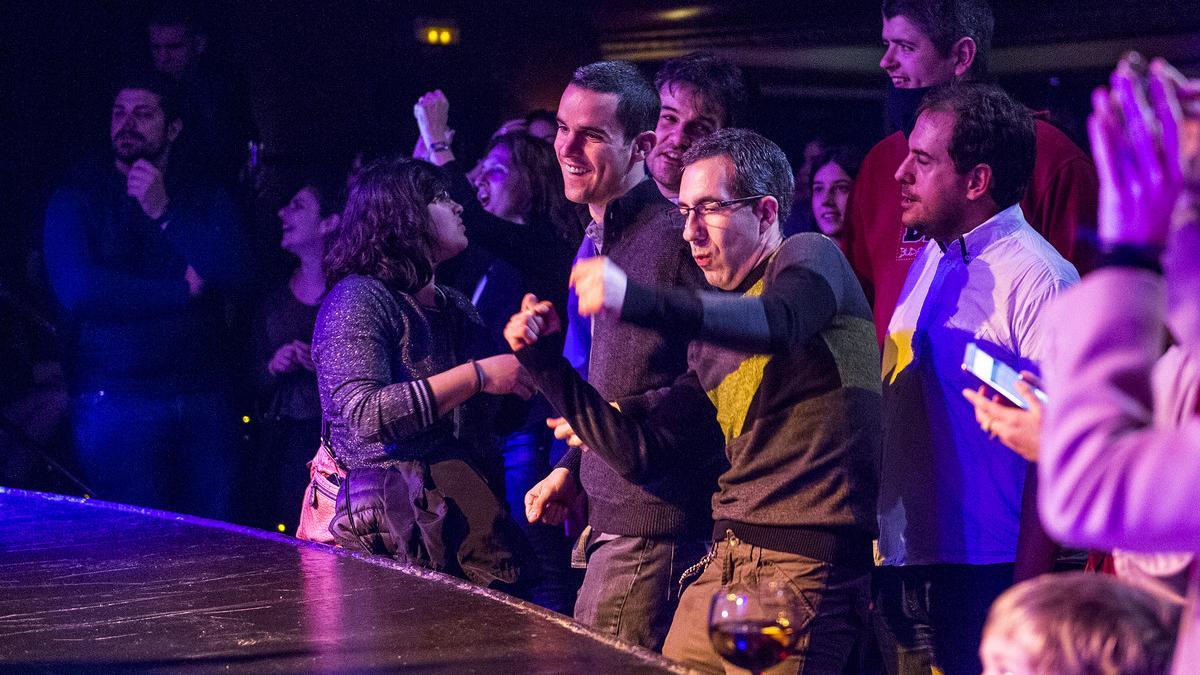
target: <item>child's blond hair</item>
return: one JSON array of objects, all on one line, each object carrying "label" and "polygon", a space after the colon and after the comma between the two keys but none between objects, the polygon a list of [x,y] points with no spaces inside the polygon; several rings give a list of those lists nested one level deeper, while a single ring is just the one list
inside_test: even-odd
[{"label": "child's blond hair", "polygon": [[1170,666],[1178,622],[1179,609],[1148,592],[1107,575],[1074,572],[1044,575],[1018,584],[1001,595],[990,609],[984,633],[1004,637],[1025,651],[1024,656],[1035,672],[1063,675],[1086,674],[1158,675],[1167,672]]}]

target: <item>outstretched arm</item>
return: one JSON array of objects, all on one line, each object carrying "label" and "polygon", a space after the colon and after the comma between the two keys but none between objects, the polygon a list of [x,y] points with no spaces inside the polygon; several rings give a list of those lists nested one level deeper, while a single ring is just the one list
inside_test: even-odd
[{"label": "outstretched arm", "polygon": [[656,288],[629,281],[623,271],[607,258],[593,258],[579,263],[572,272],[571,282],[580,296],[580,313],[616,313],[625,321],[668,333],[685,340],[698,339],[736,349],[760,353],[783,353],[805,343],[827,326],[837,312],[839,297],[823,271],[841,256],[832,242],[813,240],[814,247],[805,251],[787,250],[794,260],[785,261],[767,288],[760,293],[748,292],[741,295],[724,292],[699,291],[685,288]]},{"label": "outstretched arm", "polygon": [[393,372],[391,340],[407,338],[389,334],[382,319],[388,313],[386,293],[359,284],[352,287],[340,283],[329,293],[314,329],[313,353],[319,387],[332,403],[334,413],[344,419],[357,435],[369,441],[388,443],[415,434],[478,393],[530,395],[533,387],[512,355],[501,355],[455,366],[427,378],[415,377],[397,382]]},{"label": "outstretched arm", "polygon": [[659,476],[679,459],[682,452],[701,454],[707,449],[719,449],[724,445],[712,405],[693,375],[685,374],[668,389],[651,397],[628,399],[619,408],[612,405],[581,377],[556,348],[541,339],[559,331],[558,319],[550,304],[528,295],[523,302],[523,310],[512,318],[504,334],[510,345],[541,391],[591,452],[595,452],[617,473],[631,482],[644,482]]}]

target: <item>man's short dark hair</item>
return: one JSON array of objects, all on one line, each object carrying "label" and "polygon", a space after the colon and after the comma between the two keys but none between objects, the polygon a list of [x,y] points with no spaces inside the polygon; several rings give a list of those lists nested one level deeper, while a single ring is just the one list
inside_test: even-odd
[{"label": "man's short dark hair", "polygon": [[992,168],[991,195],[999,209],[1008,208],[1023,198],[1032,176],[1036,153],[1036,138],[1034,121],[1030,112],[1001,89],[993,85],[973,83],[955,83],[932,89],[924,98],[918,112],[918,116],[925,112],[947,112],[956,117],[948,152],[958,173],[963,174],[980,164],[985,164]]},{"label": "man's short dark hair", "polygon": [[158,96],[160,106],[163,111],[165,120],[168,124],[180,118],[182,113],[181,100],[181,95],[178,84],[168,76],[155,72],[139,72],[128,74],[118,81],[117,85],[113,91],[112,100],[123,90],[130,89],[139,89],[148,91]]},{"label": "man's short dark hair", "polygon": [[642,132],[654,130],[659,112],[660,102],[657,91],[634,64],[624,61],[600,61],[577,68],[572,77],[570,84],[596,92],[617,94],[618,98],[616,114],[627,142]]},{"label": "man's short dark hair", "polygon": [[163,1],[154,6],[147,21],[147,26],[175,27],[183,27],[189,35],[195,35],[201,33],[200,25],[192,8],[179,1]]},{"label": "man's short dark hair", "polygon": [[653,85],[660,92],[664,85],[689,84],[705,99],[719,106],[723,115],[722,126],[738,126],[744,123],[748,96],[745,78],[740,68],[728,59],[706,52],[693,52],[684,56],[667,61],[656,74]]},{"label": "man's short dark hair", "polygon": [[902,15],[920,30],[944,56],[948,56],[954,44],[963,37],[969,37],[975,42],[977,50],[973,64],[967,74],[969,79],[980,81],[988,77],[988,63],[994,31],[994,17],[988,0],[884,0],[882,6],[883,17],[890,19]]},{"label": "man's short dark hair", "polygon": [[694,143],[681,159],[684,167],[704,159],[717,156],[727,156],[734,166],[734,180],[731,190],[735,198],[757,195],[772,195],[779,203],[778,221],[781,225],[786,219],[792,205],[794,189],[794,181],[792,169],[784,153],[774,142],[751,130],[736,128],[725,128],[702,138]]}]

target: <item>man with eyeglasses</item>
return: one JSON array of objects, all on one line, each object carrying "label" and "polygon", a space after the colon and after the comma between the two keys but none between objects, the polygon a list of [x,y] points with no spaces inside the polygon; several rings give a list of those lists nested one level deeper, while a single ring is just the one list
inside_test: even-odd
[{"label": "man with eyeglasses", "polygon": [[840,672],[865,621],[872,563],[881,402],[875,367],[877,356],[870,307],[846,260],[831,239],[810,232],[783,239],[779,227],[792,203],[793,179],[788,161],[776,144],[746,129],[724,129],[696,142],[685,156],[678,209],[686,218],[684,234],[696,263],[719,293],[653,286],[632,279],[608,257],[578,263],[571,274],[583,314],[609,316],[680,339],[693,339],[688,371],[667,389],[610,403],[580,378],[543,338],[561,329],[550,304],[528,295],[504,332],[512,349],[571,428],[559,430],[621,472],[632,476],[670,470],[692,461],[696,447],[715,434],[723,439],[729,465],[712,500],[715,547],[682,581],[700,575],[682,594],[663,653],[701,670],[721,672],[722,663],[708,640],[707,619],[710,598],[723,585],[775,579],[791,590],[803,621],[793,627],[796,648],[783,671]]}]

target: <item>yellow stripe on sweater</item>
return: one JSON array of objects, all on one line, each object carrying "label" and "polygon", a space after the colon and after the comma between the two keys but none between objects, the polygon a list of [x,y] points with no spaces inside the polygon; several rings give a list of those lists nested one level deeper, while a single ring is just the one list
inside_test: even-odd
[{"label": "yellow stripe on sweater", "polygon": [[[717,412],[717,420],[723,431],[727,444],[742,433],[751,403],[762,382],[765,368],[772,356],[759,354],[749,357],[742,362],[737,369],[729,374],[714,388],[706,392]],[[744,293],[743,297],[761,297],[765,283],[765,279],[761,279]]]}]

